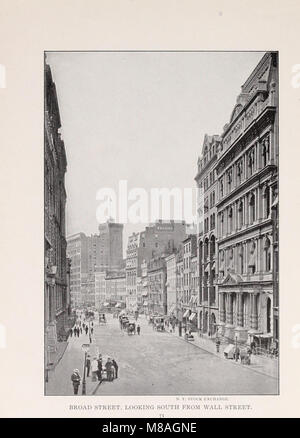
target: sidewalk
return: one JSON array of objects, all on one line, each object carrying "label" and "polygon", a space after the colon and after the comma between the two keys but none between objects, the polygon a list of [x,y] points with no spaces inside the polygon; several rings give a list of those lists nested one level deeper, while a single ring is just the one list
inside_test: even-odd
[{"label": "sidewalk", "polygon": [[66,349],[68,345],[68,341],[63,341],[61,342],[57,342],[57,347],[56,351],[50,353],[50,355],[48,367],[48,371],[50,371],[54,369],[59,362],[63,356]]},{"label": "sidewalk", "polygon": [[216,347],[215,342],[211,338],[201,337],[198,334],[194,333],[194,341],[186,341],[184,338],[184,332],[182,337],[179,337],[178,328],[175,328],[175,333],[170,331],[166,328],[167,333],[180,339],[184,342],[188,342],[196,347],[204,350],[219,357],[224,360],[228,361],[229,360],[237,366],[240,366],[276,379],[278,379],[278,359],[275,359],[262,356],[255,355],[251,354],[251,365],[243,365],[240,361],[236,362],[235,360],[229,359],[224,358],[224,350],[228,344],[221,344],[220,349],[218,353],[216,351]]}]

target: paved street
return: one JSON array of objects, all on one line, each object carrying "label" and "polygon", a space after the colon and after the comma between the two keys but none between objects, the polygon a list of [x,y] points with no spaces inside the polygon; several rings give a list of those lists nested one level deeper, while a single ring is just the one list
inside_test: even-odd
[{"label": "paved street", "polygon": [[[115,359],[119,366],[119,378],[111,382],[104,382],[100,385],[96,382],[91,382],[91,376],[87,380],[87,395],[189,395],[216,394],[220,395],[249,394],[277,394],[277,380],[253,371],[249,368],[236,365],[229,360],[222,359],[183,340],[168,333],[160,333],[153,330],[144,317],[140,317],[141,335],[130,336],[120,330],[118,320],[112,318],[109,314],[107,324],[102,326],[94,325],[94,339],[91,349],[91,356],[97,347],[105,360],[108,356]],[[88,337],[83,335],[79,338],[71,338],[69,345],[63,357],[54,370],[50,373],[46,391],[46,395],[73,395],[73,390],[70,378],[73,368],[78,368],[83,376],[83,353],[81,349],[82,343],[88,342]],[[81,386],[78,393],[81,394]]]}]

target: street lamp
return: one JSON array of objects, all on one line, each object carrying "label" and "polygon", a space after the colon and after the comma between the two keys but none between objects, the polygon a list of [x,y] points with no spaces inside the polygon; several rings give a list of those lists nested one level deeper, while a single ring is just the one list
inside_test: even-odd
[{"label": "street lamp", "polygon": [[84,365],[83,374],[82,391],[82,395],[86,395],[86,362],[87,354],[89,350],[90,346],[89,344],[82,344],[82,350],[83,350],[85,355],[84,356]]}]

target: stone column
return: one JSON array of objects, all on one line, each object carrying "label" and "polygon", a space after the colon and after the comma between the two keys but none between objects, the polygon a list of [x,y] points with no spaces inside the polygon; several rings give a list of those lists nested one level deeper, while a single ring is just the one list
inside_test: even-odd
[{"label": "stone column", "polygon": [[257,248],[257,272],[261,273],[262,272],[264,271],[263,258],[263,240],[262,238],[258,238],[256,242]]},{"label": "stone column", "polygon": [[242,292],[237,294],[237,324],[239,327],[243,327],[243,321],[244,317],[243,312],[243,294]]},{"label": "stone column", "polygon": [[226,318],[227,320],[226,322],[231,325],[233,324],[233,304],[232,293],[228,293],[227,295],[228,301],[228,317]]},{"label": "stone column", "polygon": [[226,315],[225,298],[225,293],[223,292],[219,292],[220,300],[219,304],[220,312],[220,321],[221,323],[225,323],[226,321]]},{"label": "stone column", "polygon": [[258,293],[257,292],[255,293],[251,293],[251,315],[250,319],[251,329],[256,331],[258,328],[258,316],[257,301],[257,297]]}]

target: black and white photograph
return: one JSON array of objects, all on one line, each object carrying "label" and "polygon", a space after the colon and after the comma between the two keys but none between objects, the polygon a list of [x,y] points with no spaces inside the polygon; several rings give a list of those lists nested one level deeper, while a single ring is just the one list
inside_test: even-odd
[{"label": "black and white photograph", "polygon": [[44,365],[44,396],[90,396],[279,395],[279,214],[279,55],[276,51],[44,51]]}]

